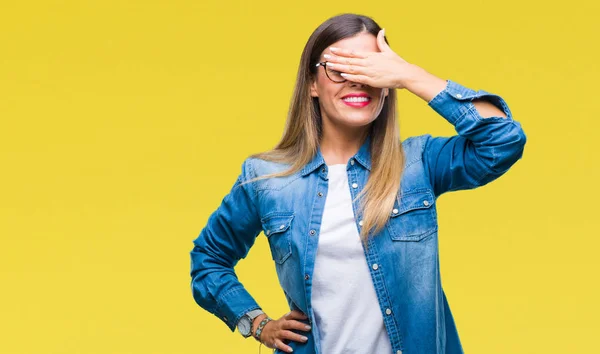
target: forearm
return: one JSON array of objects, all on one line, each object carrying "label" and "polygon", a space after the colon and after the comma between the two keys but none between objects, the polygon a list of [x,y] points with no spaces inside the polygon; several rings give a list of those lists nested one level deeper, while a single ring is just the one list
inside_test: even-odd
[{"label": "forearm", "polygon": [[259,308],[259,305],[238,279],[233,269],[221,265],[211,256],[200,247],[196,246],[191,253],[192,265],[191,276],[192,278],[191,285],[193,297],[197,304],[223,321],[230,329],[233,332],[242,315],[253,309]]},{"label": "forearm", "polygon": [[411,67],[409,78],[404,81],[401,86],[402,86],[412,93],[426,101],[429,102],[446,87],[447,81],[436,76],[428,72],[424,69],[414,64]]},{"label": "forearm", "polygon": [[[424,159],[428,173],[432,178],[435,194],[439,195],[447,191],[474,188],[488,183],[502,174],[522,156],[526,138],[520,123],[514,120],[507,104],[501,96],[482,90],[474,90],[463,86],[451,80],[446,80],[447,86],[429,101],[428,105],[455,127],[458,136],[446,137],[429,137],[424,148]],[[483,119],[480,111],[475,108],[475,101],[488,102],[496,107],[501,107],[503,114],[499,114]]]},{"label": "forearm", "polygon": [[[415,65],[412,65],[412,74],[410,79],[406,80],[403,86],[409,91],[426,101],[429,102],[446,87],[447,81],[436,76],[428,72],[424,69]],[[484,99],[475,99],[472,103],[482,118],[499,117],[507,118],[506,114],[496,106]]]}]

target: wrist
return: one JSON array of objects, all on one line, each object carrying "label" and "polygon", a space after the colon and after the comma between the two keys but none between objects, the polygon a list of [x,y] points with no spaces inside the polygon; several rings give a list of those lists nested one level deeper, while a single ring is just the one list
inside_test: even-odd
[{"label": "wrist", "polygon": [[428,72],[424,69],[413,64],[412,65],[413,68],[407,78],[403,83],[404,87],[409,91],[427,102],[429,102],[440,92],[446,88],[447,81]]},{"label": "wrist", "polygon": [[268,317],[268,315],[264,313],[254,318],[251,328],[251,333],[253,336],[255,332],[259,325],[262,320]]}]

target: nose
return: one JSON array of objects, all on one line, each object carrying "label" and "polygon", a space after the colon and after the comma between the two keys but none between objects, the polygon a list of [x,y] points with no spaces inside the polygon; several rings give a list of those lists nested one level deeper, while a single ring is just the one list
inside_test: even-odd
[{"label": "nose", "polygon": [[349,80],[347,81],[350,87],[366,87],[367,85],[362,83],[356,82],[354,82]]}]

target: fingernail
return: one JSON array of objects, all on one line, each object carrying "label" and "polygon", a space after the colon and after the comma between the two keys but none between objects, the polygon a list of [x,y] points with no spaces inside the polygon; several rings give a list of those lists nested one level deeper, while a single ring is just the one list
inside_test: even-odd
[{"label": "fingernail", "polygon": [[300,338],[304,341],[307,341],[309,339],[307,337],[303,336]]},{"label": "fingernail", "polygon": [[312,329],[311,328],[311,326],[307,325],[304,327],[308,330]]},{"label": "fingernail", "polygon": [[336,51],[339,49],[336,47],[330,47],[330,51],[333,51],[331,52]]},{"label": "fingernail", "polygon": [[332,56],[328,54],[324,54],[324,58],[326,59],[330,59],[331,57]]}]

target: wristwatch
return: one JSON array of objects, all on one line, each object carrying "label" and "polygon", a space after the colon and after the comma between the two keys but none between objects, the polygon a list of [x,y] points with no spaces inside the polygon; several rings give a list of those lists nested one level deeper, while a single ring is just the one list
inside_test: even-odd
[{"label": "wristwatch", "polygon": [[240,318],[240,319],[237,326],[238,327],[238,331],[246,338],[250,336],[251,334],[252,327],[253,321],[256,317],[264,313],[261,309],[257,309],[248,312]]}]

